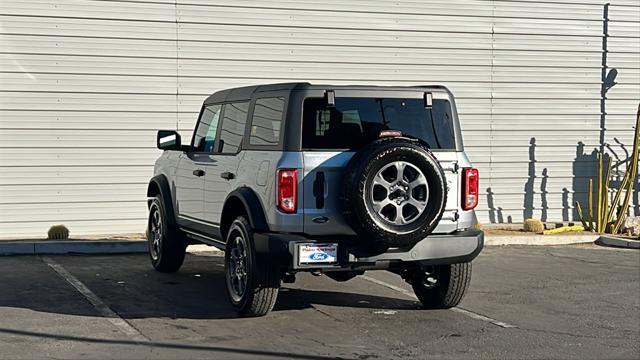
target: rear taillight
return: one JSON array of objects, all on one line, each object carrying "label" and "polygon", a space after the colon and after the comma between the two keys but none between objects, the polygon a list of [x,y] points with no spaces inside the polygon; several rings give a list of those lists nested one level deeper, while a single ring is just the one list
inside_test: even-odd
[{"label": "rear taillight", "polygon": [[297,170],[293,169],[281,169],[277,171],[277,186],[276,190],[277,194],[277,204],[280,211],[287,213],[296,213],[297,195]]},{"label": "rear taillight", "polygon": [[471,210],[475,208],[478,203],[479,187],[479,174],[477,169],[471,168],[463,169],[462,176],[462,206],[463,210]]}]

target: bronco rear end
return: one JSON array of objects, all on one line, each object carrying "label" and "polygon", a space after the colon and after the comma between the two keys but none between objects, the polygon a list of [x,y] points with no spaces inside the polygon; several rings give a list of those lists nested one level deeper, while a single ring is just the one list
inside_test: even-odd
[{"label": "bronco rear end", "polygon": [[284,281],[294,281],[296,272],[307,271],[326,275],[338,281],[346,281],[370,270],[385,269],[399,274],[412,285],[417,296],[427,308],[445,308],[455,306],[462,300],[471,279],[471,262],[483,248],[483,233],[473,228],[476,221],[473,209],[478,203],[479,175],[464,152],[460,125],[452,92],[440,86],[393,88],[357,86],[330,87],[309,85],[300,87],[290,93],[285,144],[288,148],[277,172],[277,211],[287,213],[298,220],[300,233],[294,234],[269,234],[267,243],[281,243],[286,254],[281,260]]}]

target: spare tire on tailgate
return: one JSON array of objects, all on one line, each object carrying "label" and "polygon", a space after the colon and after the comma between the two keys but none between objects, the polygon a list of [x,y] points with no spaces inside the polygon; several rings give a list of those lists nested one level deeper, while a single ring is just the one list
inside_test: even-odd
[{"label": "spare tire on tailgate", "polygon": [[363,241],[367,241],[374,248],[402,247],[411,246],[424,238],[432,232],[440,220],[445,209],[447,195],[446,180],[443,170],[427,146],[416,140],[401,137],[379,139],[367,145],[355,154],[348,164],[345,174],[345,181],[342,196],[343,215],[349,224]]}]

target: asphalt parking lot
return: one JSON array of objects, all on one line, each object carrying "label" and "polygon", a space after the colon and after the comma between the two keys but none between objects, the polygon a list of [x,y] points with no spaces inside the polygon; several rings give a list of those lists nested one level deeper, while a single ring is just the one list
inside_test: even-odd
[{"label": "asphalt parking lot", "polygon": [[372,272],[345,283],[337,283],[325,277],[299,276],[296,284],[285,284],[274,311],[264,318],[237,319],[223,292],[222,257],[205,253],[191,254],[179,274],[163,274],[153,271],[145,255],[79,256],[24,256],[0,257],[0,358],[283,358],[306,359],[343,358],[353,359],[400,358],[517,358],[640,359],[640,252],[636,250],[618,250],[593,246],[569,246],[565,247],[488,247],[476,261],[470,292],[458,310],[423,311],[407,291],[409,287],[396,276],[385,272]]}]

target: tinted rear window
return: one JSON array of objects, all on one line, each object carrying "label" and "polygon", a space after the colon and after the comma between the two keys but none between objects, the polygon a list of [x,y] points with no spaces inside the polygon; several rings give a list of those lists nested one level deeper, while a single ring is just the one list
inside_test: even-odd
[{"label": "tinted rear window", "polygon": [[338,97],[334,108],[327,107],[324,98],[307,98],[304,102],[303,114],[304,118],[302,146],[307,149],[355,149],[378,138],[381,131],[386,130],[399,130],[404,135],[421,139],[433,149],[455,149],[455,141],[450,104],[448,100],[440,99],[434,99],[432,109],[425,109],[423,99],[379,98]]},{"label": "tinted rear window", "polygon": [[274,98],[262,98],[256,100],[253,115],[251,127],[250,144],[255,145],[278,145],[280,137],[280,129],[283,115],[285,99],[282,97]]}]

